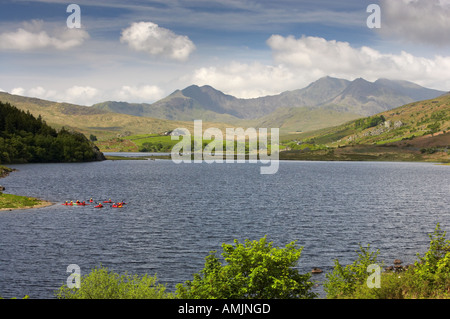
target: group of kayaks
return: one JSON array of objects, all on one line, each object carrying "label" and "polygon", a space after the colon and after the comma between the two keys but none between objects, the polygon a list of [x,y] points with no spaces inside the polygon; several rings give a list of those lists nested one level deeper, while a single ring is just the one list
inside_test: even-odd
[{"label": "group of kayaks", "polygon": [[[120,202],[114,202],[111,199],[103,201],[103,204],[100,202],[93,208],[102,208],[106,206],[104,204],[113,204],[109,207],[116,208],[122,208],[122,207],[127,204],[124,201]],[[67,201],[61,205],[68,206],[87,206],[94,202],[95,201],[91,198],[89,201],[89,203],[84,202],[86,201],[82,201],[76,200],[75,202],[71,201]]]}]

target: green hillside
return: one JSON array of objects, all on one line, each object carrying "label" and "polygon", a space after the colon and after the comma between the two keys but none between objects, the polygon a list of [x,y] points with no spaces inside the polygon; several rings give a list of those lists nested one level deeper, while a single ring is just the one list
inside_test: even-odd
[{"label": "green hillside", "polygon": [[[376,115],[351,121],[341,125],[296,135],[286,136],[283,142],[288,151],[283,154],[284,158],[311,159],[360,159],[411,160],[450,161],[449,153],[450,145],[450,95],[445,95],[434,99],[411,103]],[[304,145],[315,145],[305,152]]]},{"label": "green hillside", "polygon": [[0,103],[0,163],[54,162],[74,162],[104,160],[103,154],[82,134],[64,129],[57,131],[45,123],[40,116],[36,118],[31,114],[18,109],[8,103]]},{"label": "green hillside", "polygon": [[[186,128],[193,131],[194,121],[175,121],[123,114],[116,113],[95,108],[65,103],[59,103],[45,100],[14,95],[2,92],[0,92],[0,102],[9,103],[26,112],[30,112],[33,116],[42,118],[48,124],[57,129],[65,128],[83,133],[87,137],[93,136],[96,140],[95,142],[102,152],[107,151],[138,151],[140,145],[135,143],[130,139],[124,138],[139,135],[159,135],[177,128]],[[231,126],[222,123],[210,122],[204,122],[204,128],[215,127],[225,130],[225,128]]]},{"label": "green hillside", "polygon": [[94,135],[100,140],[105,140],[118,137],[139,134],[145,134],[158,133],[172,130],[178,127],[193,127],[193,122],[188,122],[174,121],[135,116],[110,112],[89,107],[65,103],[60,103],[34,98],[24,97],[0,92],[0,102],[11,103],[21,110],[28,111],[36,117],[40,116],[51,126],[58,129],[63,127],[81,132],[87,136]]},{"label": "green hillside", "polygon": [[317,108],[303,107],[297,107],[293,108],[280,108],[275,112],[256,120],[240,121],[236,123],[248,127],[280,128],[280,134],[283,135],[295,134],[303,132],[313,131],[324,128],[341,124],[360,117],[361,116],[351,113],[338,111],[324,107]]}]

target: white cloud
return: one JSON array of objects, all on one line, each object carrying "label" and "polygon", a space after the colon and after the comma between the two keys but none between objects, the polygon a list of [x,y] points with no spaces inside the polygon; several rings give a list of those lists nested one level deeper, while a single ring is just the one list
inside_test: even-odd
[{"label": "white cloud", "polygon": [[276,94],[297,82],[296,78],[290,70],[282,66],[271,66],[258,63],[249,64],[236,62],[234,61],[227,65],[220,67],[205,67],[196,69],[192,77],[191,82],[198,85],[210,85],[226,93],[242,98],[253,98],[266,95]]},{"label": "white cloud", "polygon": [[269,38],[267,42],[272,49],[275,62],[279,64],[283,64],[301,74],[308,74],[312,73],[321,76],[327,75],[345,78],[363,77],[369,80],[375,80],[381,77],[388,78],[402,79],[433,87],[439,86],[443,89],[450,87],[450,56],[436,56],[432,58],[419,57],[403,51],[399,54],[383,53],[366,46],[355,48],[346,42],[332,41],[316,37],[302,37],[297,39],[291,36],[286,38],[275,34]]},{"label": "white cloud", "polygon": [[[26,93],[26,94],[30,96],[39,98],[44,99],[49,99],[49,100],[53,99],[57,97],[57,91],[53,90],[47,90],[42,87],[43,86],[40,86],[29,89]],[[25,90],[23,93],[25,94]]]},{"label": "white cloud", "polygon": [[25,89],[21,87],[16,87],[18,88],[14,88],[11,90],[11,94],[16,95],[24,95],[25,93]]},{"label": "white cloud", "polygon": [[59,97],[64,101],[84,105],[89,105],[93,104],[96,99],[99,95],[99,90],[95,88],[88,86],[73,86],[65,91],[63,96]]},{"label": "white cloud", "polygon": [[382,23],[379,32],[383,35],[407,40],[416,43],[435,44],[440,46],[449,44],[450,38],[450,2],[447,0],[399,0],[395,1],[389,0],[381,0],[382,15],[381,18]]},{"label": "white cloud", "polygon": [[70,29],[65,27],[62,29],[55,29],[50,35],[47,31],[43,30],[44,24],[43,20],[33,20],[30,22],[25,22],[23,28],[19,28],[15,31],[9,32],[4,32],[0,34],[0,50],[12,50],[27,51],[37,49],[51,48],[58,50],[66,50],[82,44],[85,40],[89,38],[89,34],[84,29]]},{"label": "white cloud", "polygon": [[47,89],[41,86],[37,86],[29,89],[18,87],[11,90],[11,94],[17,95],[38,98],[58,102],[64,102],[77,104],[84,105],[91,105],[99,101],[96,100],[100,97],[100,91],[95,88],[87,86],[73,86],[67,89],[63,90],[59,90]]},{"label": "white cloud", "polygon": [[123,43],[127,43],[133,50],[146,52],[153,56],[160,56],[179,61],[186,61],[191,53],[195,50],[195,44],[186,36],[178,35],[170,30],[160,27],[156,24],[151,22],[139,22],[135,23],[132,23],[131,26],[123,30],[120,40]]},{"label": "white cloud", "polygon": [[151,85],[144,85],[142,86],[123,86],[116,96],[116,98],[122,101],[133,102],[139,103],[140,102],[150,103],[155,101],[164,97],[164,93],[162,89],[157,86]]},{"label": "white cloud", "polygon": [[400,79],[414,82],[427,87],[446,91],[450,90],[450,56],[436,56],[432,58],[419,57],[404,51],[398,54],[384,53],[366,46],[358,48],[353,47],[347,42],[343,42],[316,37],[306,37],[296,38],[292,36],[285,37],[278,35],[273,35],[266,41],[273,54],[273,65],[257,63],[250,64],[234,62],[218,67],[214,66],[198,68],[186,82],[191,82],[198,85],[210,85],[228,94],[243,98],[252,98],[267,95],[277,94],[287,90],[293,90],[302,88],[323,76],[331,76],[351,80],[361,77],[372,82],[380,78]]},{"label": "white cloud", "polygon": [[58,102],[63,102],[81,105],[90,106],[97,103],[109,100],[115,100],[140,103],[151,103],[164,97],[165,92],[157,86],[153,85],[131,86],[123,86],[119,89],[115,88],[104,90],[89,86],[79,86],[75,85],[66,89],[47,89],[41,86],[38,86],[27,89],[20,87],[15,88],[11,90],[11,94],[31,97]]}]

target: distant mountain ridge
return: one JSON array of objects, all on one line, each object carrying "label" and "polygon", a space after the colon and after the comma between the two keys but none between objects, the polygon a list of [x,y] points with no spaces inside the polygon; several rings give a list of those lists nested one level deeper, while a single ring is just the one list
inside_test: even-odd
[{"label": "distant mountain ridge", "polygon": [[281,134],[287,134],[311,131],[342,124],[355,119],[372,115],[410,103],[437,97],[450,93],[425,88],[411,82],[380,79],[374,82],[369,82],[363,79],[357,79],[353,81],[329,77],[324,77],[301,89],[283,92],[277,95],[248,99],[238,98],[224,93],[208,85],[202,86],[192,85],[182,90],[177,90],[168,96],[154,103],[134,103],[111,101],[96,104],[90,107],[64,103],[58,103],[35,98],[25,97],[0,92],[0,101],[11,103],[22,110],[29,111],[36,116],[41,115],[43,119],[56,128],[66,127],[88,134],[93,134],[102,138],[164,132],[180,127],[193,127],[193,120],[201,119],[217,128],[233,127],[252,127],[279,128]]},{"label": "distant mountain ridge", "polygon": [[301,89],[283,92],[277,95],[248,99],[237,98],[226,94],[208,85],[202,86],[192,85],[182,90],[177,90],[165,98],[151,104],[146,103],[106,102],[93,105],[93,107],[98,109],[138,116],[145,116],[165,119],[186,121],[198,119],[212,121],[234,123],[240,120],[253,120],[268,116],[281,108],[307,108],[312,109],[321,108],[361,116],[368,116],[412,102],[434,98],[447,92],[425,88],[412,82],[383,79],[372,82],[359,78],[352,81],[326,76]]}]

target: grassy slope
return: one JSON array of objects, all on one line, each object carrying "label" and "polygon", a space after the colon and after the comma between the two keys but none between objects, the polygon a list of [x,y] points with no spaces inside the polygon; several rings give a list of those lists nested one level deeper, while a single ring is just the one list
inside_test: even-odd
[{"label": "grassy slope", "polygon": [[280,108],[275,112],[261,118],[254,120],[236,122],[244,126],[270,128],[279,128],[282,135],[296,134],[299,132],[307,132],[341,124],[361,117],[361,116],[350,113],[345,113],[325,108],[315,108],[300,107],[296,108]]},{"label": "grassy slope", "polygon": [[65,103],[59,103],[33,98],[23,97],[0,92],[0,101],[7,102],[25,111],[29,110],[32,115],[36,116],[41,115],[44,120],[50,125],[56,128],[64,127],[73,129],[81,132],[88,136],[93,133],[101,140],[131,135],[160,133],[180,127],[185,127],[189,129],[193,129],[193,122],[172,121],[107,112],[88,107]]},{"label": "grassy slope", "polygon": [[[0,190],[0,211],[6,210],[30,208],[46,206],[52,204],[35,198],[34,198],[9,194],[3,194]],[[0,165],[0,178],[8,175],[13,170],[7,167]]]},{"label": "grassy slope", "polygon": [[[283,140],[309,141],[326,146],[330,149],[313,152],[305,152],[291,151],[283,154],[281,158],[292,159],[354,160],[381,160],[430,161],[450,161],[450,157],[446,149],[450,148],[450,96],[446,95],[435,99],[412,103],[377,115],[383,115],[390,124],[388,128],[384,122],[378,126],[362,130],[355,128],[355,120],[341,125],[316,131],[295,135],[284,136]],[[438,128],[435,133],[430,134],[430,126],[437,124]],[[396,127],[395,123],[402,123]]]},{"label": "grassy slope", "polygon": [[9,194],[4,194],[0,193],[0,211],[7,210],[23,209],[43,207],[46,206],[51,205],[51,203],[38,199],[25,196],[21,196]]}]

